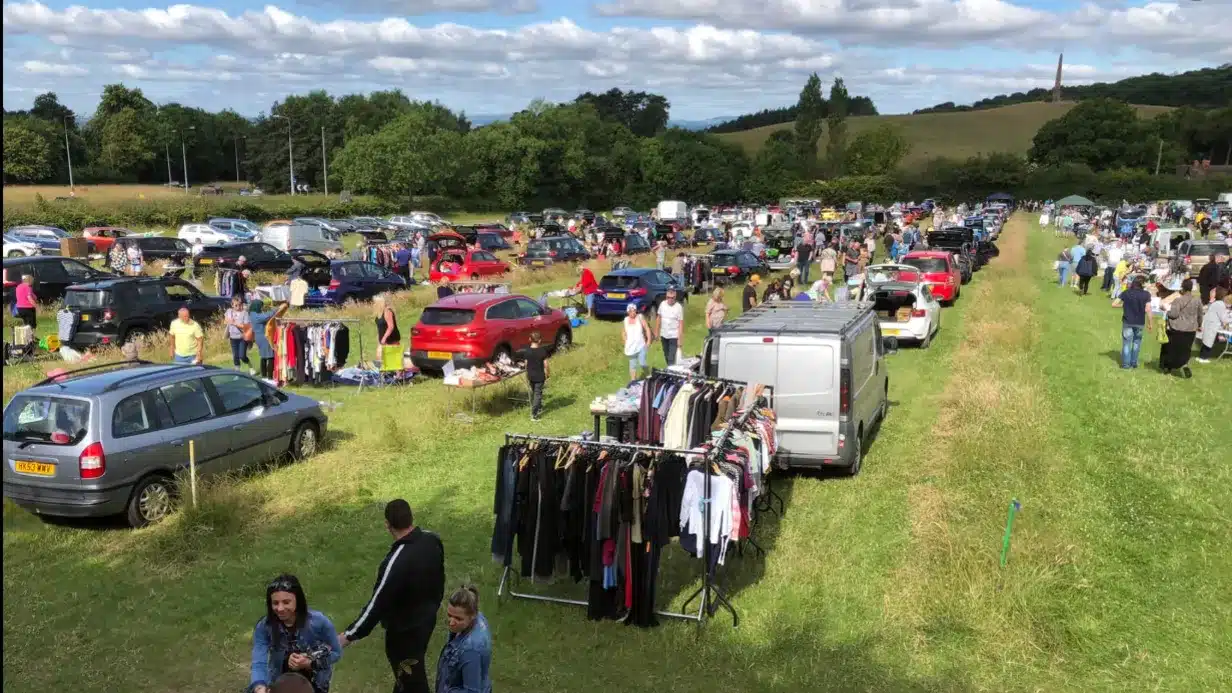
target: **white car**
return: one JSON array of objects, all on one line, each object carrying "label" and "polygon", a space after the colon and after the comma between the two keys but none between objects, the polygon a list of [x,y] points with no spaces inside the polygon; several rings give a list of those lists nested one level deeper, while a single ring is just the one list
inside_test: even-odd
[{"label": "white car", "polygon": [[731,226],[732,235],[750,239],[754,234],[754,225],[749,222],[737,222]]},{"label": "white car", "polygon": [[434,225],[443,224],[449,224],[435,213],[427,212],[411,212],[408,216],[414,220]]},{"label": "white car", "polygon": [[914,342],[922,348],[927,348],[940,327],[941,305],[932,294],[927,284],[921,282],[918,268],[906,265],[880,264],[867,267],[861,293],[863,300],[873,303],[875,312],[878,316],[882,335],[894,337],[900,341]]},{"label": "white car", "polygon": [[199,244],[207,247],[226,244],[246,240],[229,232],[204,223],[189,223],[181,226],[176,236],[192,245]]},{"label": "white car", "polygon": [[5,234],[3,235],[3,257],[8,258],[29,257],[41,254],[41,250],[36,244],[18,239]]}]

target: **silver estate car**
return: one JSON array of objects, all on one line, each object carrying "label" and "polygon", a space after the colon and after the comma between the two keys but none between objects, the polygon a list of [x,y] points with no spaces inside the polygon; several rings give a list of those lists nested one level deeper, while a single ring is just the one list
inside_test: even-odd
[{"label": "silver estate car", "polygon": [[171,511],[176,493],[174,476],[189,465],[189,440],[193,445],[198,476],[207,476],[288,454],[298,459],[314,455],[326,431],[327,416],[316,400],[285,392],[243,373],[211,366],[176,365],[131,361],[84,368],[44,381],[15,395],[3,410],[3,495],[29,511],[47,516],[90,517],[124,514],[130,526],[137,527],[161,520]]}]

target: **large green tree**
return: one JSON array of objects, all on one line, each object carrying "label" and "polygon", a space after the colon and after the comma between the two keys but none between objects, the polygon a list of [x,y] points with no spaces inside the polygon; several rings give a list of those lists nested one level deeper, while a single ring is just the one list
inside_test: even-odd
[{"label": "large green tree", "polygon": [[600,94],[586,92],[575,99],[575,103],[587,103],[594,107],[600,118],[621,123],[635,135],[642,137],[651,137],[662,132],[667,126],[670,109],[670,104],[665,96],[645,92],[623,91],[617,87]]},{"label": "large green tree", "polygon": [[744,198],[752,202],[766,202],[779,199],[788,192],[801,177],[799,170],[799,157],[794,133],[790,130],[780,130],[773,132],[751,163],[749,173],[745,181]]},{"label": "large green tree", "polygon": [[826,152],[826,162],[829,175],[833,177],[843,175],[845,171],[847,139],[847,121],[849,96],[842,78],[835,78],[831,88],[829,102],[829,113],[827,117],[827,126],[828,134]]},{"label": "large green tree", "polygon": [[404,114],[374,134],[352,138],[335,156],[332,163],[340,178],[348,187],[390,199],[403,199],[421,195],[438,195],[446,193],[456,174],[463,134],[454,129],[442,128],[425,109]]},{"label": "large green tree", "polygon": [[1035,135],[1029,154],[1030,161],[1049,166],[1055,166],[1067,163],[1077,163],[1085,165],[1096,171],[1118,168],[1146,168],[1154,166],[1158,150],[1159,138],[1150,136],[1151,129],[1139,119],[1134,109],[1123,102],[1105,98],[1082,101],[1064,115],[1043,125]]},{"label": "large green tree", "polygon": [[4,172],[5,179],[23,183],[30,183],[43,180],[50,176],[53,170],[51,159],[51,152],[47,142],[42,136],[28,126],[19,122],[6,123],[3,132]]},{"label": "large green tree", "polygon": [[794,140],[798,162],[796,166],[802,175],[813,178],[817,169],[818,145],[823,129],[827,112],[827,104],[822,94],[820,80],[817,74],[812,73],[800,93],[796,107],[796,116],[794,130]]},{"label": "large green tree", "polygon": [[847,173],[854,175],[869,175],[889,173],[896,169],[910,151],[910,142],[899,127],[889,123],[885,123],[877,127],[866,130],[853,138],[845,153]]}]

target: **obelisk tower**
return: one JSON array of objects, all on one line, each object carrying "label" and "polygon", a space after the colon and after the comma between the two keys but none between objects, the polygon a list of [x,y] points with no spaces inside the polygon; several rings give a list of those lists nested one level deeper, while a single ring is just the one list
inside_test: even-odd
[{"label": "obelisk tower", "polygon": [[1063,53],[1059,55],[1055,80],[1052,97],[1053,103],[1059,103],[1061,100],[1061,94],[1063,58]]}]

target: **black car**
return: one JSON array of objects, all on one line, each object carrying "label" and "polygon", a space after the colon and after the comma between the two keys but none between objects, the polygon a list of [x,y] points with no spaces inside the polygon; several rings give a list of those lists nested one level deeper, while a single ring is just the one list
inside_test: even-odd
[{"label": "black car", "polygon": [[64,310],[72,314],[73,320],[67,335],[60,334],[64,343],[76,349],[83,349],[102,345],[123,344],[132,337],[167,329],[181,307],[187,305],[194,320],[205,324],[217,319],[229,304],[229,299],[206,295],[188,282],[178,279],[143,277],[112,277],[69,286],[64,297]]},{"label": "black car", "polygon": [[720,242],[721,233],[718,229],[712,228],[699,228],[694,231],[692,242],[694,246]]},{"label": "black car", "polygon": [[174,257],[186,257],[191,255],[191,244],[184,240],[178,238],[162,236],[130,236],[114,241],[122,248],[127,249],[130,245],[134,245],[140,249],[143,261],[147,262],[155,260],[168,260]]},{"label": "black car", "polygon": [[34,277],[33,291],[38,302],[50,302],[63,299],[67,288],[79,282],[114,277],[111,273],[96,269],[77,260],[55,256],[34,256],[18,258],[7,258],[3,260],[4,302],[6,306],[11,305],[15,298],[15,289],[24,274]]},{"label": "black car", "polygon": [[981,259],[981,254],[978,252],[973,230],[961,227],[948,227],[929,233],[926,238],[930,250],[947,250],[966,257],[974,270],[978,270],[986,259]]},{"label": "black car", "polygon": [[564,235],[547,237],[530,241],[527,246],[527,251],[519,259],[520,264],[533,267],[544,267],[558,262],[579,261],[585,261],[590,259],[590,255],[580,241],[570,236]]},{"label": "black car", "polygon": [[583,220],[589,223],[593,223],[596,217],[596,213],[587,209],[580,209],[575,211],[574,218]]},{"label": "black car", "polygon": [[290,269],[292,262],[292,256],[266,243],[256,242],[243,242],[205,248],[194,260],[198,268],[221,267],[234,269],[240,256],[245,257],[247,268],[252,271],[261,271],[284,272]]},{"label": "black car", "polygon": [[498,233],[480,231],[476,237],[480,246],[483,250],[491,252],[512,250],[512,246]]},{"label": "black car", "polygon": [[540,225],[538,228],[543,228],[543,237],[556,236],[563,236],[568,235],[566,228],[556,223],[548,222]]},{"label": "black car", "polygon": [[715,282],[728,282],[743,281],[755,274],[766,276],[770,273],[770,268],[764,261],[756,257],[752,252],[743,250],[716,250],[712,257],[712,274]]},{"label": "black car", "polygon": [[465,225],[456,225],[451,227],[453,231],[462,237],[468,246],[474,244],[478,233],[477,229],[473,226]]}]

